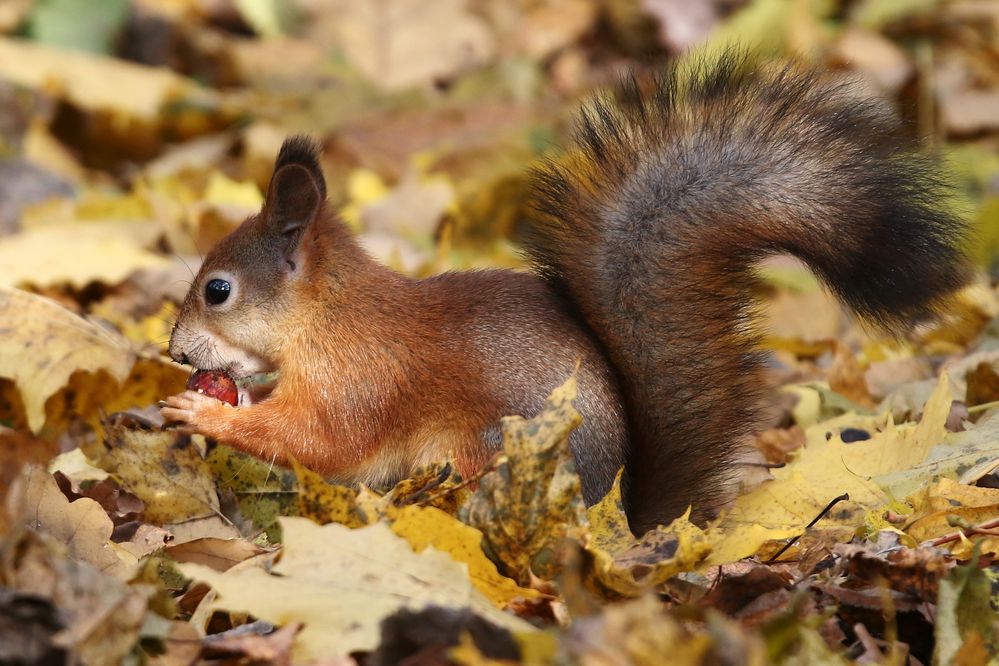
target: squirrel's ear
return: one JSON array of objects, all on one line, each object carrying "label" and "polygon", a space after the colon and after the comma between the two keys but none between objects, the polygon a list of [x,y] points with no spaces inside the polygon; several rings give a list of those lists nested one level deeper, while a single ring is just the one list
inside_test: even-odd
[{"label": "squirrel's ear", "polygon": [[295,250],[302,232],[320,211],[326,196],[325,182],[319,164],[319,147],[309,138],[299,136],[286,140],[276,161],[275,168],[268,190],[265,206],[267,224],[286,241],[286,254],[290,254]]}]

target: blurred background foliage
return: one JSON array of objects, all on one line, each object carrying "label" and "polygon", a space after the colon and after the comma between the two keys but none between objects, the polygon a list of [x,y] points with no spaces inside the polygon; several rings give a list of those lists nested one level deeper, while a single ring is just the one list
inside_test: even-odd
[{"label": "blurred background foliage", "polygon": [[72,292],[75,305],[88,309],[135,271],[195,257],[257,207],[279,144],[289,133],[308,132],[321,138],[331,197],[377,257],[413,274],[480,265],[517,265],[511,244],[527,198],[527,166],[566,141],[577,99],[635,69],[640,75],[693,48],[713,52],[735,42],[764,59],[792,56],[847,74],[895,105],[915,139],[946,155],[956,186],[955,206],[978,225],[975,254],[994,273],[999,255],[999,0],[293,0],[4,0],[0,5],[0,284]]}]

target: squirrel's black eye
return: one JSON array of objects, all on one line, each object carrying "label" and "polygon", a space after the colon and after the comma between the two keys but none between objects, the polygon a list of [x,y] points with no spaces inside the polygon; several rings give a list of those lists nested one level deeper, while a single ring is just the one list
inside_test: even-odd
[{"label": "squirrel's black eye", "polygon": [[221,304],[227,300],[230,294],[231,288],[229,281],[221,279],[213,279],[208,282],[205,287],[205,299],[208,304],[213,305]]}]

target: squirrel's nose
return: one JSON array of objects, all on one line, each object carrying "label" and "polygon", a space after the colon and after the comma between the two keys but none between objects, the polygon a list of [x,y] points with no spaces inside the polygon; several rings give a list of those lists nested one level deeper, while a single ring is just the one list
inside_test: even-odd
[{"label": "squirrel's nose", "polygon": [[190,361],[186,353],[172,350],[170,350],[169,353],[170,357],[176,362],[185,365],[190,365]]}]

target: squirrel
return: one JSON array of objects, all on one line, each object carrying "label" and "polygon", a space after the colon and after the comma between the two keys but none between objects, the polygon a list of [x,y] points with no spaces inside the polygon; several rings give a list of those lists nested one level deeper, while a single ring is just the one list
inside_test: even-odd
[{"label": "squirrel", "polygon": [[788,254],[802,260],[852,311],[895,336],[934,316],[970,275],[966,225],[948,209],[947,186],[932,158],[917,152],[886,102],[856,94],[852,85],[797,65],[755,66],[743,55],[729,53],[711,62],[696,60],[670,67],[649,86],[629,80],[583,107],[571,151],[534,169],[534,211],[523,245],[530,271],[490,270],[446,273],[420,280],[401,275],[371,259],[328,205],[317,145],[306,137],[290,137],[280,149],[263,207],[210,251],[180,309],[168,348],[172,359],[204,370],[224,368],[237,377],[278,370],[274,391],[260,402],[234,407],[190,390],[167,400],[161,408],[164,419],[270,461],[290,457],[339,482],[387,483],[449,455],[466,478],[487,463],[501,446],[500,417],[511,414],[533,415],[579,363],[577,407],[584,420],[569,439],[587,505],[604,497],[623,465],[622,497],[632,531],[639,535],[692,509],[691,519],[702,524],[733,499],[759,418],[764,359],[753,323],[754,265],[770,254]]}]

